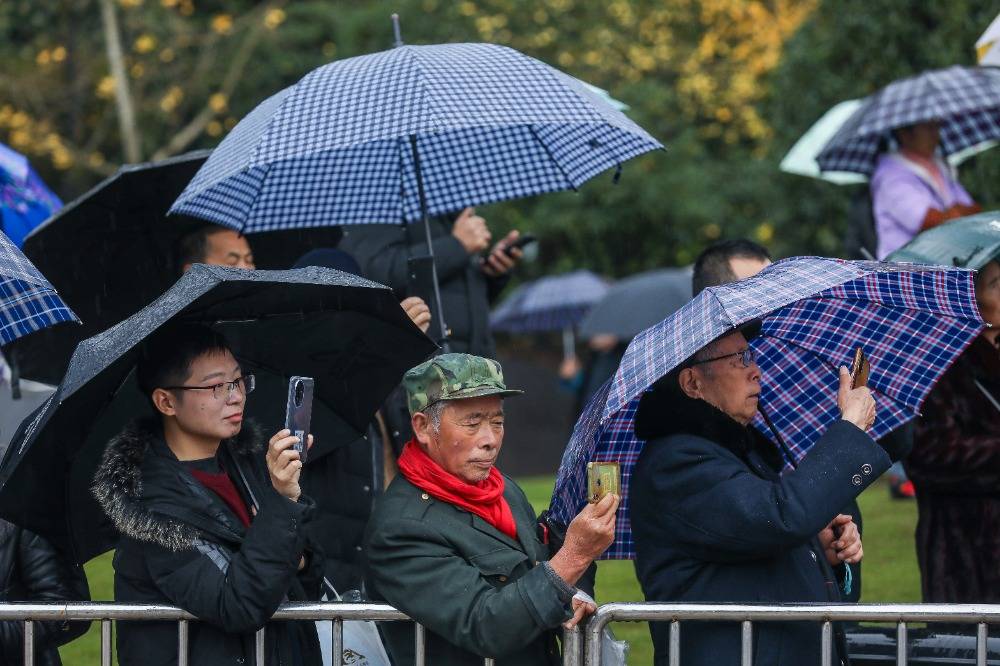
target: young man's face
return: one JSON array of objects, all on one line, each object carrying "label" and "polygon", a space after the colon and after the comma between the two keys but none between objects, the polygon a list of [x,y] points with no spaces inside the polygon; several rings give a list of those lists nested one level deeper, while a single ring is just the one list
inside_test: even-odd
[{"label": "young man's face", "polygon": [[190,365],[189,375],[183,383],[184,387],[203,387],[170,390],[158,400],[154,392],[154,401],[160,411],[166,415],[175,417],[178,428],[194,437],[223,440],[232,437],[240,432],[246,398],[242,385],[234,390],[230,390],[230,385],[219,386],[214,390],[210,387],[239,379],[242,375],[240,365],[228,350],[223,352],[207,353],[197,357]]}]

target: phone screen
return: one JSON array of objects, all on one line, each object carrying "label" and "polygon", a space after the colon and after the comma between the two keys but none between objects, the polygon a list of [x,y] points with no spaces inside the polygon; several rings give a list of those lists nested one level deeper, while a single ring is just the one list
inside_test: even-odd
[{"label": "phone screen", "polygon": [[300,455],[300,460],[305,463],[307,455],[307,445],[310,428],[314,383],[313,378],[307,377],[292,376],[289,381],[288,395],[286,411],[285,427],[291,431],[291,435],[298,437],[299,441],[293,447]]}]

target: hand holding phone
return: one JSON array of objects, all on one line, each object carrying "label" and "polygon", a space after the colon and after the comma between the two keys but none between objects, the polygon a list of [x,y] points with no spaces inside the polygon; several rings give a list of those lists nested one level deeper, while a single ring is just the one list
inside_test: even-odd
[{"label": "hand holding phone", "polygon": [[505,247],[504,251],[507,256],[512,256],[512,250],[517,249],[523,249],[528,245],[537,242],[537,237],[529,233],[526,233],[521,235],[515,240]]},{"label": "hand holding phone", "polygon": [[854,389],[867,386],[870,372],[870,365],[864,353],[863,348],[859,346],[856,348],[850,372],[852,379],[852,388]]},{"label": "hand holding phone", "polygon": [[314,383],[312,378],[308,377],[292,376],[289,381],[288,395],[286,409],[285,428],[289,430],[292,436],[297,437],[299,441],[292,447],[298,452],[303,465],[306,461],[308,449],[308,437],[310,428]]},{"label": "hand holding phone", "polygon": [[598,503],[608,494],[620,495],[620,468],[618,462],[589,462],[587,466],[588,484],[588,503]]}]

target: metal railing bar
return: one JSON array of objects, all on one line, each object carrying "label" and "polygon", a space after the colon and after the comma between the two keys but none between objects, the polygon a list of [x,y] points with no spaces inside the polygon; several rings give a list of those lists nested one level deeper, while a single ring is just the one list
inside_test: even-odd
[{"label": "metal railing bar", "polygon": [[487,657],[485,658],[484,659],[484,666],[495,666],[495,661],[493,658]]},{"label": "metal railing bar", "polygon": [[987,666],[987,623],[980,622],[977,627],[976,660],[977,666]]},{"label": "metal railing bar", "polygon": [[344,643],[343,630],[343,619],[334,619],[332,622],[332,647],[331,652],[334,666],[340,666],[343,662]]},{"label": "metal railing bar", "polygon": [[581,659],[582,637],[580,629],[578,625],[574,625],[572,628],[564,629],[562,645],[563,649],[563,666],[581,666]]},{"label": "metal railing bar", "polygon": [[821,641],[821,662],[822,666],[832,666],[833,632],[832,623],[829,621],[825,621],[822,626]]},{"label": "metal railing bar", "polygon": [[255,662],[256,666],[266,666],[266,638],[265,627],[261,627],[255,634]]},{"label": "metal railing bar", "polygon": [[748,620],[742,621],[741,636],[741,666],[752,666],[753,659],[752,640],[752,622]]},{"label": "metal railing bar", "polygon": [[34,666],[34,622],[29,619],[24,620],[23,635],[23,660],[24,666]]},{"label": "metal railing bar", "polygon": [[112,666],[112,620],[101,620],[101,662],[102,666]]},{"label": "metal railing bar", "polygon": [[680,666],[680,622],[675,620],[670,623],[669,632],[668,660],[670,666]]},{"label": "metal railing bar", "polygon": [[897,626],[897,658],[896,662],[897,666],[907,666],[908,653],[907,644],[908,640],[907,633],[907,626],[906,622],[899,622]]},{"label": "metal railing bar", "polygon": [[415,647],[415,666],[425,666],[426,635],[426,631],[423,625],[419,623],[415,623],[414,635]]},{"label": "metal railing bar", "polygon": [[178,620],[178,666],[188,666],[189,660],[189,620]]}]

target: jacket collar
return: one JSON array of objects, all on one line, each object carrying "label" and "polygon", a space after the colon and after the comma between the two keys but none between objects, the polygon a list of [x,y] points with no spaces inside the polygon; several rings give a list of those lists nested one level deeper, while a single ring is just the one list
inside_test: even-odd
[{"label": "jacket collar", "polygon": [[[154,418],[135,420],[108,443],[91,486],[92,492],[105,513],[122,535],[141,541],[153,543],[175,552],[191,547],[204,531],[239,540],[243,530],[234,531],[230,520],[222,521],[216,510],[221,504],[186,471],[166,445],[160,423]],[[223,442],[220,449],[232,452],[234,460],[263,449],[264,432],[252,422],[247,421],[236,437]],[[199,510],[185,510],[190,506]]]}]

